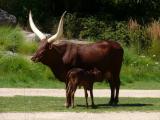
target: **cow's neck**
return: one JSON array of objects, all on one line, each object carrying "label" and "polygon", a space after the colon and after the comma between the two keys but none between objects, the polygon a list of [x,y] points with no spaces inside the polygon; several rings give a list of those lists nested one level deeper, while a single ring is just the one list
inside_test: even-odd
[{"label": "cow's neck", "polygon": [[50,67],[52,71],[57,79],[63,82],[65,82],[66,78],[65,80],[65,77],[67,73],[66,71],[67,71],[65,67],[63,65],[58,63],[59,64],[54,63],[56,64],[52,64]]},{"label": "cow's neck", "polygon": [[55,58],[51,59],[50,60],[47,64],[47,67],[48,65],[57,79],[63,82],[67,81],[66,80],[65,78],[67,73],[67,69],[65,65],[64,65],[60,54],[59,53],[54,56],[56,56],[56,60]]}]

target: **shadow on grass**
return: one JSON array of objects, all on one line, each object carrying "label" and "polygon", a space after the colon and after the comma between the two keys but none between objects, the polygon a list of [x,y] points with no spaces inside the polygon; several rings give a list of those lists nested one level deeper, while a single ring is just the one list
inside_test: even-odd
[{"label": "shadow on grass", "polygon": [[[143,104],[139,103],[127,104],[123,103],[125,104],[112,105],[106,104],[97,104],[91,108],[94,108],[92,109],[103,108],[109,108],[122,107],[142,107],[149,106],[153,106],[153,104]],[[79,107],[86,107],[86,105],[76,105]],[[89,107],[91,107],[90,105]]]}]

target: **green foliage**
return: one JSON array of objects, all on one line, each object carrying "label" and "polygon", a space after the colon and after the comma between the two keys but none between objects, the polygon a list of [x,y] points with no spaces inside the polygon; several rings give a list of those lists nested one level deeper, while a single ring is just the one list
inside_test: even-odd
[{"label": "green foliage", "polygon": [[134,47],[138,55],[139,54],[140,54],[148,51],[145,51],[150,47],[151,43],[151,42],[150,38],[149,38],[145,27],[138,27],[134,29],[129,29],[128,24],[125,22],[117,22],[113,25],[105,28],[105,31],[104,31],[100,33],[103,39],[111,39],[119,42],[123,44],[123,46],[132,47]]},{"label": "green foliage", "polygon": [[135,82],[142,81],[153,82],[153,81],[157,83],[157,85],[160,81],[160,74],[159,76],[160,69],[160,65],[158,61],[154,60],[151,58],[147,56],[143,55],[139,55],[135,54],[134,50],[132,49],[125,49],[124,60],[121,73],[122,81],[123,84],[133,83]]},{"label": "green foliage", "polygon": [[17,52],[19,48],[22,43],[22,42],[24,39],[24,38],[21,32],[20,33],[20,28],[17,27],[13,29],[14,28],[8,27],[0,27],[0,37],[1,35],[0,40],[0,50],[5,50],[10,51]]},{"label": "green foliage", "polygon": [[135,18],[139,20],[139,21],[143,23],[149,21],[153,18],[157,19],[160,15],[160,1],[158,0],[93,0],[95,1],[89,0],[85,1],[79,0],[76,1],[72,0],[63,0],[59,1],[49,0],[38,0],[40,1],[32,0],[0,0],[0,8],[7,10],[11,13],[17,16],[20,23],[27,24],[27,17],[29,10],[33,11],[35,16],[39,19],[38,21],[43,24],[48,22],[43,18],[49,19],[53,18],[51,17],[58,14],[59,15],[65,10],[73,12],[81,13],[81,17],[82,16],[90,14],[99,14],[108,15],[112,16],[112,21],[117,20],[127,20],[130,18]]},{"label": "green foliage", "polygon": [[153,40],[152,43],[152,45],[150,49],[150,55],[154,58],[152,59],[159,60],[160,60],[160,40]]},{"label": "green foliage", "polygon": [[150,38],[149,38],[145,27],[144,27],[137,29],[128,31],[130,32],[129,35],[130,40],[129,38],[130,46],[134,46],[135,47],[138,54],[145,53],[149,52],[148,51],[149,46],[150,48],[151,42]]},{"label": "green foliage", "polygon": [[18,50],[18,54],[19,53],[27,55],[31,55],[36,51],[38,47],[38,43],[34,41],[29,41],[31,42],[27,41],[23,41],[23,42],[20,46]]},{"label": "green foliage", "polygon": [[14,53],[29,54],[33,54],[33,52],[37,49],[37,45],[39,45],[35,42],[27,42],[24,37],[24,33],[23,35],[21,28],[20,30],[20,27],[16,27],[14,28],[7,26],[4,26],[0,27],[0,51],[12,51]]},{"label": "green foliage", "polygon": [[82,28],[79,35],[80,38],[88,38],[97,39],[101,38],[101,35],[105,29],[105,23],[102,21],[97,20],[95,17],[91,16],[92,17],[85,18],[81,18],[81,24]]},{"label": "green foliage", "polygon": [[114,39],[114,40],[122,42],[125,46],[128,46],[130,43],[130,41],[129,38],[130,40],[129,36],[129,32],[126,22],[116,22],[115,24],[115,28],[112,29],[115,29],[111,32],[114,32],[114,36],[113,34],[112,39]]},{"label": "green foliage", "polygon": [[76,14],[70,14],[68,13],[65,18],[65,26],[64,24],[65,28],[64,26],[65,30],[65,36],[69,39],[73,38],[77,38],[80,32],[81,25],[80,20],[79,18],[78,20]]},{"label": "green foliage", "polygon": [[37,64],[33,63],[27,59],[19,55],[15,54],[2,54],[1,52],[0,59],[0,83],[1,87],[37,87],[39,86],[43,87],[47,86],[49,87],[53,87],[54,85],[52,80],[55,79],[53,76],[52,72],[45,66],[41,64]]}]

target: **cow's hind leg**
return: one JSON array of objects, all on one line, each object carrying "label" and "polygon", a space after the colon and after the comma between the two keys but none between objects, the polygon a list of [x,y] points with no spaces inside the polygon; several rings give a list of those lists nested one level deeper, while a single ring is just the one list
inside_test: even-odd
[{"label": "cow's hind leg", "polygon": [[113,105],[114,101],[115,93],[115,86],[113,81],[111,80],[110,79],[109,83],[111,91],[111,95],[109,103],[109,105]]},{"label": "cow's hind leg", "polygon": [[120,79],[119,76],[116,82],[116,95],[114,100],[114,104],[117,105],[119,101],[119,95],[120,83]]},{"label": "cow's hind leg", "polygon": [[113,105],[114,101],[115,93],[115,85],[113,75],[111,72],[107,72],[106,75],[106,80],[108,80],[111,92],[111,97],[110,98],[109,105]]}]

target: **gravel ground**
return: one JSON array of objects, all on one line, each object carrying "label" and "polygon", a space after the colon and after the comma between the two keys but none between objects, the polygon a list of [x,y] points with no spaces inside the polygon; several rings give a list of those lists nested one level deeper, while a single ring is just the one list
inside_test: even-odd
[{"label": "gravel ground", "polygon": [[[31,96],[48,96],[61,97],[65,97],[65,90],[63,89],[30,89],[26,88],[28,89],[23,88],[19,89],[15,88],[0,88],[0,96],[8,96],[12,97],[16,95]],[[144,97],[155,98],[160,98],[160,90],[125,90],[121,89],[120,92],[120,97],[142,97],[140,98]],[[110,97],[110,90],[108,89],[94,89],[94,91],[93,92],[95,97]],[[79,97],[83,97],[84,96],[84,92],[83,89],[78,89],[76,92],[75,96]]]},{"label": "gravel ground", "polygon": [[160,120],[160,112],[115,112],[97,113],[89,113],[83,112],[85,113],[66,112],[44,112],[42,113],[0,113],[0,120]]}]

